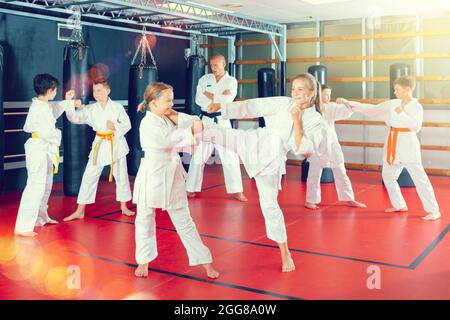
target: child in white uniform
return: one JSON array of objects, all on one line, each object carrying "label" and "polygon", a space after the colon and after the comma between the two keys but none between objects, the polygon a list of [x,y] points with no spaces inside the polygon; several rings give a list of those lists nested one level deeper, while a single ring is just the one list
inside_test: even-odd
[{"label": "child in white uniform", "polygon": [[[222,111],[222,117],[226,119],[233,118],[250,118],[261,117],[265,118],[266,127],[255,130],[234,130],[224,133],[224,145],[228,148],[232,148],[239,154],[250,178],[254,177],[258,188],[261,209],[265,220],[267,234],[268,238],[278,243],[282,258],[282,271],[287,272],[295,270],[295,265],[291,258],[287,244],[287,238],[283,214],[277,201],[278,191],[281,187],[280,180],[285,171],[286,154],[290,150],[299,155],[306,156],[313,154],[324,155],[326,151],[322,143],[325,127],[323,119],[316,105],[320,107],[320,95],[316,81],[311,75],[302,75],[293,82],[293,98],[283,97],[260,98],[237,102],[222,104],[212,104],[209,108],[210,112]],[[292,111],[300,108],[304,109],[300,123],[303,134],[296,140]],[[210,130],[206,130],[203,135],[208,136]],[[216,143],[220,143],[216,137]],[[296,146],[296,142],[302,143]],[[300,119],[298,113],[296,118]]]},{"label": "child in white uniform", "polygon": [[[292,85],[291,97],[276,97],[252,99],[220,105],[214,104],[211,109],[211,113],[221,109],[222,117],[226,119],[235,119],[264,117],[266,127],[276,131],[283,140],[291,149],[294,153],[298,153],[294,140],[295,134],[294,125],[294,121],[292,117],[292,110],[299,106],[304,109],[301,122],[304,134],[304,136],[313,141],[313,151],[310,153],[302,153],[302,155],[313,161],[313,178],[315,166],[322,168],[330,164],[330,148],[328,136],[333,137],[332,132],[326,122],[320,115],[322,111],[320,103],[320,95],[314,96],[315,92],[320,92],[319,84],[313,76],[309,74],[301,74],[293,78]],[[349,206],[365,206],[353,199],[348,201]]]},{"label": "child in white uniform", "polygon": [[173,122],[167,117],[172,113],[173,99],[173,87],[163,83],[149,84],[144,94],[144,102],[139,106],[139,110],[146,113],[140,125],[140,142],[145,155],[141,162],[135,181],[133,193],[133,202],[137,204],[137,215],[135,223],[136,258],[138,266],[134,274],[138,277],[146,277],[148,273],[148,264],[157,257],[155,209],[160,208],[167,211],[187,252],[189,260],[189,265],[202,265],[205,269],[208,278],[217,278],[219,274],[212,265],[212,257],[208,248],[203,244],[189,211],[185,183],[186,173],[182,165],[178,152],[195,143],[193,134],[202,131],[202,123],[194,117],[179,113],[175,113]]},{"label": "child in white uniform", "polygon": [[53,182],[53,174],[58,172],[59,158],[59,148],[61,141],[61,131],[55,127],[56,121],[69,106],[74,104],[73,98],[75,94],[73,90],[68,91],[65,96],[66,101],[53,105],[49,105],[49,100],[53,100],[57,94],[58,80],[49,74],[37,74],[34,79],[34,88],[37,95],[33,100],[28,112],[24,127],[24,131],[33,135],[25,142],[26,165],[28,178],[26,186],[23,192],[20,204],[15,227],[15,234],[23,236],[34,236],[38,234],[34,230],[34,226],[42,226],[46,224],[55,224],[58,222],[48,217],[48,201],[51,193]]},{"label": "child in white uniform", "polygon": [[347,201],[349,206],[366,207],[365,204],[356,201],[350,180],[346,173],[343,153],[335,129],[335,121],[347,119],[354,113],[344,105],[330,102],[331,98],[331,88],[327,86],[322,86],[322,114],[328,130],[326,137],[328,145],[328,161],[323,161],[314,154],[308,159],[309,163],[309,168],[307,180],[307,187],[305,207],[312,209],[318,209],[317,204],[321,202],[321,194],[320,181],[322,173],[324,167],[328,167],[332,170],[339,201]]},{"label": "child in white uniform", "polygon": [[382,176],[393,207],[385,210],[387,212],[408,211],[406,203],[402,195],[397,180],[404,167],[408,171],[416,187],[417,192],[425,210],[428,214],[422,218],[425,220],[438,220],[441,216],[439,207],[430,181],[424,170],[421,159],[420,147],[420,143],[416,135],[420,130],[422,126],[423,116],[423,107],[413,96],[415,85],[413,78],[406,76],[398,77],[394,82],[394,91],[397,99],[387,101],[377,105],[364,104],[340,98],[337,102],[345,104],[354,111],[359,112],[367,116],[383,120],[390,129],[384,145],[383,154],[383,159]]},{"label": "child in white uniform", "polygon": [[85,210],[87,204],[94,203],[100,176],[104,167],[110,165],[109,181],[111,182],[114,175],[116,186],[116,199],[120,204],[122,214],[131,216],[135,213],[127,208],[127,202],[131,200],[131,190],[128,176],[126,156],[129,150],[126,140],[125,135],[131,128],[130,120],[123,106],[120,104],[111,100],[109,96],[111,89],[108,80],[104,79],[97,79],[93,85],[93,93],[96,103],[86,106],[81,107],[76,110],[72,108],[66,112],[67,117],[72,123],[79,124],[87,124],[92,127],[96,134],[85,170],[82,179],[77,201],[78,205],[77,210],[63,220],[68,221],[84,218]]}]

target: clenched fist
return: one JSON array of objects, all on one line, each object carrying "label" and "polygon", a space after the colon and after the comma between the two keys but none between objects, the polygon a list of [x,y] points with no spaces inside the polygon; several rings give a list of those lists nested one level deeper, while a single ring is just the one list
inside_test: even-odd
[{"label": "clenched fist", "polygon": [[75,95],[75,91],[74,90],[70,90],[66,92],[65,96],[65,100],[71,100],[73,99]]}]

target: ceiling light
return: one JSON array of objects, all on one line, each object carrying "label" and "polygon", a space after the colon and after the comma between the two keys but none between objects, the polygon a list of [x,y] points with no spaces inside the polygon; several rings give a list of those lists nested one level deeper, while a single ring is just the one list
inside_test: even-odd
[{"label": "ceiling light", "polygon": [[243,7],[243,4],[241,3],[228,3],[220,5],[222,7],[236,9],[234,8],[239,8]]}]

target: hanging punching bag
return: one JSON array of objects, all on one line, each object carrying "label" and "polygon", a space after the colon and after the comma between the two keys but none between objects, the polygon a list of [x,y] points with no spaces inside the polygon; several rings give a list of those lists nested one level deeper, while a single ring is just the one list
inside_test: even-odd
[{"label": "hanging punching bag", "polygon": [[131,129],[127,134],[127,140],[130,150],[130,152],[127,157],[128,174],[135,176],[138,171],[141,159],[143,156],[143,152],[140,144],[139,127],[142,119],[145,115],[145,113],[137,111],[137,107],[143,100],[145,90],[148,84],[157,82],[158,80],[157,68],[155,66],[147,65],[141,66],[137,64],[130,65],[128,96],[128,113],[131,124]]},{"label": "hanging punching bag", "polygon": [[[70,196],[74,196],[78,195],[82,177],[88,159],[90,148],[90,143],[93,138],[93,131],[86,125],[79,125],[73,124],[68,121],[67,117],[63,117],[63,139],[64,147],[63,178],[64,194]],[[80,43],[72,42],[65,46],[64,51],[63,74],[63,98],[68,90],[75,90],[75,97],[81,100],[82,104],[89,104],[89,99],[91,88],[88,77],[88,56],[89,48]]]},{"label": "hanging punching bag", "polygon": [[[272,97],[276,95],[276,73],[274,69],[270,68],[262,68],[257,71],[258,97],[262,98],[263,97]],[[265,122],[263,117],[259,117],[259,127],[265,127]]]},{"label": "hanging punching bag", "polygon": [[204,57],[200,55],[191,55],[187,60],[187,72],[186,87],[185,113],[193,115],[199,115],[201,108],[195,102],[196,91],[197,85],[199,80],[205,73],[206,62]]},{"label": "hanging punching bag", "polygon": [[276,87],[275,70],[271,68],[262,68],[257,71],[258,94],[258,97],[272,97],[276,95]]},{"label": "hanging punching bag", "polygon": [[[327,67],[320,65],[313,65],[308,68],[308,73],[314,76],[318,81],[321,85],[325,85],[327,82]],[[332,170],[329,168],[323,168],[323,169],[320,181],[322,183],[329,183],[334,182],[334,176]],[[309,161],[303,161],[302,164],[301,181],[307,181],[307,178],[309,170]]]},{"label": "hanging punching bag", "polygon": [[318,80],[321,85],[323,85],[327,84],[327,69],[325,66],[321,65],[313,65],[308,68],[308,73],[312,75]]},{"label": "hanging punching bag", "polygon": [[3,189],[4,183],[4,149],[5,145],[4,126],[4,120],[3,97],[4,75],[4,49],[0,44],[0,193]]},{"label": "hanging punching bag", "polygon": [[[394,87],[393,83],[398,77],[403,76],[407,76],[411,75],[411,65],[404,63],[395,63],[390,66],[390,98],[395,99],[396,97],[394,93]],[[415,185],[407,170],[403,169],[397,181],[400,187],[415,187]]]}]

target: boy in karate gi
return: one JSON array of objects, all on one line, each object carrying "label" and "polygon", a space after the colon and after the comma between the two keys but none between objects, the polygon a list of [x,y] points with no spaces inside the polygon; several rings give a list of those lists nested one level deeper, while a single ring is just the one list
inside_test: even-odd
[{"label": "boy in karate gi", "polygon": [[63,220],[68,221],[84,218],[85,210],[87,204],[94,203],[98,186],[99,178],[104,167],[110,165],[109,183],[114,176],[116,184],[116,201],[120,202],[120,207],[123,215],[134,216],[134,212],[128,209],[127,202],[131,200],[131,190],[128,176],[126,156],[129,150],[126,140],[125,135],[131,128],[130,120],[123,106],[120,104],[111,100],[109,96],[111,89],[110,85],[107,79],[97,79],[93,85],[93,93],[96,103],[75,109],[68,110],[66,113],[68,120],[76,124],[87,124],[92,127],[96,134],[85,171],[83,175],[77,201],[78,205],[77,210]]},{"label": "boy in karate gi", "polygon": [[441,216],[439,207],[430,181],[423,167],[421,158],[420,145],[417,135],[422,126],[423,116],[423,107],[413,96],[413,92],[415,88],[415,82],[413,78],[408,76],[404,76],[397,78],[394,82],[394,92],[397,99],[390,100],[377,105],[364,104],[348,100],[341,98],[337,99],[337,103],[343,103],[353,110],[375,119],[383,120],[389,128],[389,130],[383,150],[383,158],[382,177],[392,204],[392,207],[385,210],[386,213],[408,211],[406,203],[402,195],[397,180],[404,167],[408,171],[416,187],[417,192],[427,214],[421,219],[428,220],[438,220]]},{"label": "boy in karate gi", "polygon": [[349,206],[362,207],[366,207],[365,204],[356,201],[350,180],[347,175],[344,162],[344,156],[335,129],[335,121],[346,119],[350,117],[354,113],[344,105],[331,102],[331,88],[327,86],[322,86],[322,114],[327,128],[326,133],[326,138],[328,146],[328,154],[326,162],[324,157],[320,158],[313,154],[308,160],[310,164],[308,174],[305,207],[311,209],[319,209],[318,205],[321,201],[321,194],[320,181],[322,174],[323,168],[327,167],[331,168],[334,177],[335,185],[339,201],[346,201]]},{"label": "boy in karate gi", "polygon": [[74,105],[73,96],[74,98],[74,90],[68,91],[65,96],[66,101],[61,102],[50,106],[49,101],[54,99],[57,93],[57,88],[59,84],[58,80],[49,74],[39,74],[35,76],[33,83],[37,97],[32,99],[32,103],[28,112],[24,127],[24,131],[33,135],[25,142],[25,148],[27,175],[27,183],[22,195],[15,227],[15,235],[32,237],[38,235],[34,230],[34,226],[43,226],[46,224],[54,224],[59,223],[48,216],[48,201],[51,193],[53,182],[53,175],[57,173],[60,159],[59,148],[61,141],[61,131],[56,128],[56,121],[67,108]]}]

